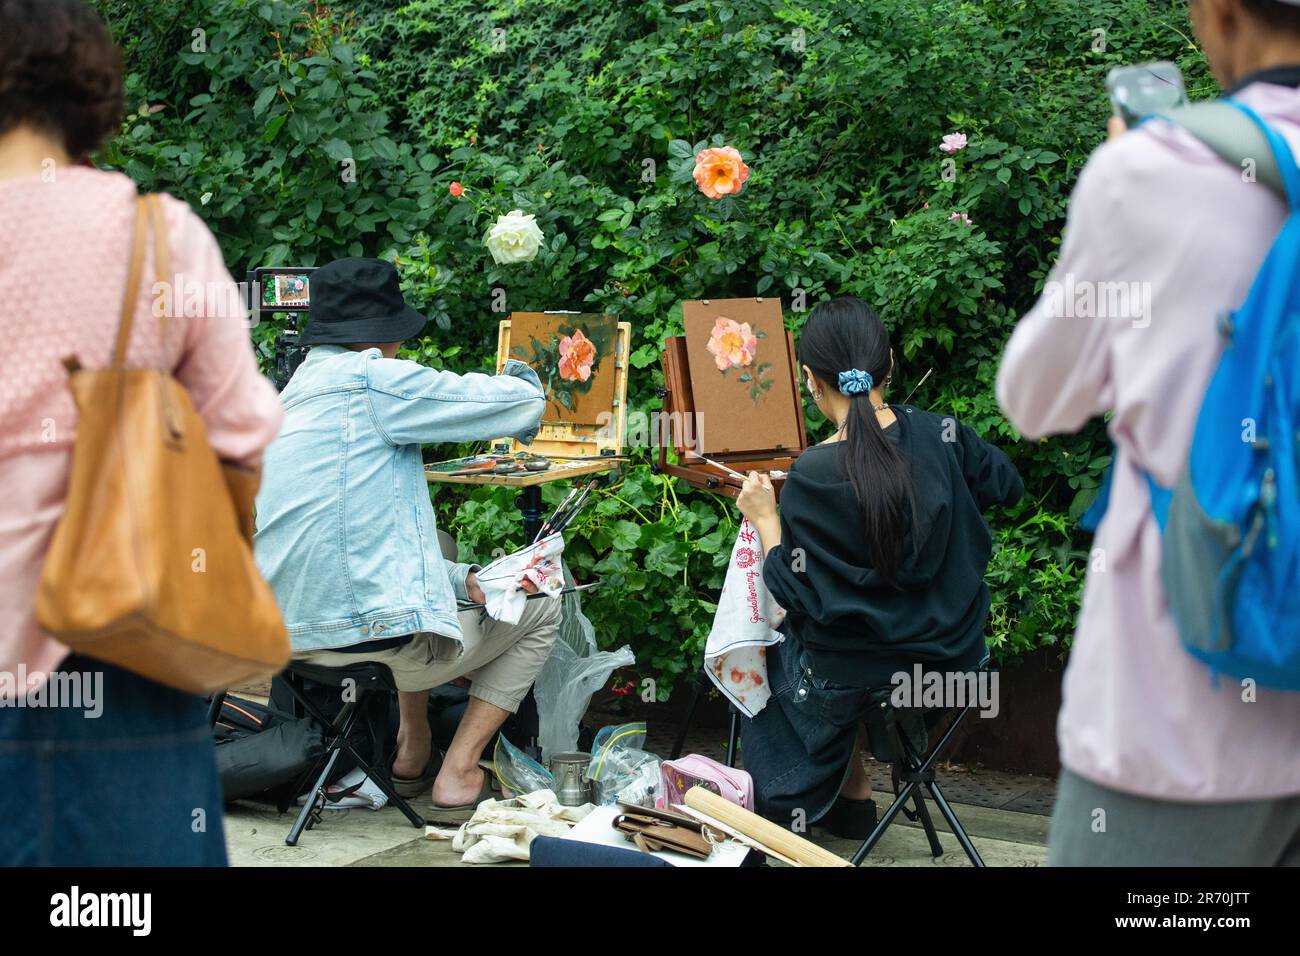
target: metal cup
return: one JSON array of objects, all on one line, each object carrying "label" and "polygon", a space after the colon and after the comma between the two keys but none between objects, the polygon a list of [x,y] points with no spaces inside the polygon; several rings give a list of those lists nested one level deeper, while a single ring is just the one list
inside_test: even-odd
[{"label": "metal cup", "polygon": [[591,754],[583,752],[562,752],[552,755],[550,762],[550,769],[554,777],[554,786],[558,802],[564,806],[581,806],[591,801],[591,782],[585,779],[585,772],[591,762]]}]

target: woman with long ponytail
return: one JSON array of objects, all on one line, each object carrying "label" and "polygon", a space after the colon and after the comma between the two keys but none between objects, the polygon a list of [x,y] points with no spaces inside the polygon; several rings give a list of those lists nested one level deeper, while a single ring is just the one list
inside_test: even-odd
[{"label": "woman with long ponytail", "polygon": [[769,477],[751,471],[737,504],[763,540],[763,581],[787,614],[782,630],[786,638],[766,655],[772,699],[744,728],[744,761],[755,780],[759,812],[784,825],[803,818],[845,838],[864,839],[876,825],[876,808],[857,746],[869,690],[889,686],[919,663],[925,671],[974,671],[986,656],[983,631],[990,597],[983,578],[991,553],[991,536],[980,512],[996,504],[1013,504],[1023,495],[1023,484],[1006,455],[952,418],[885,401],[894,373],[894,356],[885,324],[867,303],[848,297],[823,302],[813,310],[799,338],[798,355],[802,378],[820,412],[835,426],[832,435],[797,458],[784,486],[779,514]]}]

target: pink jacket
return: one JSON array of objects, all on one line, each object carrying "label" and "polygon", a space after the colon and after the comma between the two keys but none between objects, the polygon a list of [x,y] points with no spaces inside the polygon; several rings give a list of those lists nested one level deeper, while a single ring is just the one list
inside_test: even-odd
[{"label": "pink jacket", "polygon": [[[38,176],[0,181],[0,448],[0,670],[15,676],[25,670],[33,688],[68,652],[37,627],[33,615],[33,600],[45,554],[63,507],[77,416],[60,359],[74,353],[85,367],[108,365],[124,292],[136,188],[126,176],[80,167],[60,168],[53,183]],[[219,457],[254,464],[278,430],[282,412],[274,388],[257,370],[244,314],[170,319],[166,344],[161,343],[152,310],[154,266],[152,254],[146,256],[127,361],[130,365],[168,365],[189,391]],[[185,203],[164,196],[173,272],[184,276],[185,288],[231,291],[234,285],[213,235]]]},{"label": "pink jacket", "polygon": [[[1094,541],[1083,604],[1065,678],[1058,732],[1063,765],[1081,776],[1113,789],[1174,801],[1236,801],[1300,794],[1300,694],[1262,691],[1253,700],[1234,679],[1213,680],[1207,668],[1184,651],[1166,609],[1160,574],[1160,538],[1140,469],[1173,486],[1186,458],[1203,394],[1220,353],[1216,314],[1240,305],[1285,217],[1285,204],[1264,186],[1249,181],[1184,131],[1156,121],[1101,146],[1086,164],[1073,193],[1063,247],[1039,303],[1022,319],[1009,342],[998,377],[998,397],[1010,420],[1029,438],[1077,430],[1091,419],[1113,411],[1107,427],[1117,449],[1109,509]],[[1300,153],[1300,91],[1257,82],[1238,95],[1277,126]]]}]

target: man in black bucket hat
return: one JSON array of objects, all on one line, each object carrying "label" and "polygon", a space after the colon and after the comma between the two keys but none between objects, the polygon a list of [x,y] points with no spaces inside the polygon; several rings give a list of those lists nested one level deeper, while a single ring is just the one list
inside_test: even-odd
[{"label": "man in black bucket hat", "polygon": [[[431,788],[432,806],[422,809],[427,820],[448,823],[463,821],[490,791],[478,761],[482,750],[521,701],[548,654],[559,624],[559,601],[529,600],[522,620],[511,626],[471,611],[458,615],[456,599],[484,600],[472,565],[444,562],[421,459],[422,443],[474,441],[511,436],[528,443],[536,435],[545,403],[537,374],[522,362],[509,361],[501,376],[443,371],[395,358],[402,342],[419,334],[426,318],[404,303],[395,266],[376,259],[344,258],[319,268],[311,277],[312,319],[301,340],[312,348],[280,396],[286,410],[282,431],[266,452],[263,484],[257,500],[256,558],[284,613],[296,658],[331,667],[372,660],[389,666],[399,692],[400,726],[392,771],[397,792],[414,797]],[[429,689],[473,672],[470,701],[449,748],[439,766],[427,715]]]},{"label": "man in black bucket hat", "polygon": [[426,317],[405,303],[400,290],[399,277],[395,267],[387,261],[357,257],[336,260],[318,269],[311,277],[311,321],[300,341],[305,345],[335,344],[353,346],[362,343],[385,343],[393,346],[391,357],[396,355],[396,346],[418,334],[427,322]]}]

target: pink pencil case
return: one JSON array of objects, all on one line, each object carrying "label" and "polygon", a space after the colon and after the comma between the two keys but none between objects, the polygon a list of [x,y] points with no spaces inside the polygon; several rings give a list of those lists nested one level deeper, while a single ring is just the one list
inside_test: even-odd
[{"label": "pink pencil case", "polygon": [[754,790],[752,776],[745,771],[732,768],[706,757],[692,754],[676,760],[664,761],[661,766],[662,789],[666,806],[682,805],[685,801],[685,794],[692,786],[700,786],[745,809],[754,810]]}]

